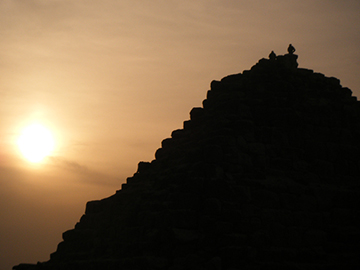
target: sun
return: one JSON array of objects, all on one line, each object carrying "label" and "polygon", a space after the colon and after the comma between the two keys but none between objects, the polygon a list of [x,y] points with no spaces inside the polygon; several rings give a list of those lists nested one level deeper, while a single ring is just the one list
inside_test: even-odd
[{"label": "sun", "polygon": [[49,129],[40,124],[33,124],[24,128],[17,142],[18,147],[25,158],[29,161],[35,163],[42,161],[45,157],[49,155],[54,148],[54,140],[52,135]]}]

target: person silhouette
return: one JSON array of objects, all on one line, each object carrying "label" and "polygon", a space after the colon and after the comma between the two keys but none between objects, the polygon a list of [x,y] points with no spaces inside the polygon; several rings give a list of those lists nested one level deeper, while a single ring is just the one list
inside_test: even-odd
[{"label": "person silhouette", "polygon": [[289,44],[288,51],[289,54],[293,54],[295,52],[295,48],[291,45],[293,44]]},{"label": "person silhouette", "polygon": [[274,51],[271,51],[270,55],[269,53],[269,59],[272,61],[276,60],[276,53],[275,55]]}]

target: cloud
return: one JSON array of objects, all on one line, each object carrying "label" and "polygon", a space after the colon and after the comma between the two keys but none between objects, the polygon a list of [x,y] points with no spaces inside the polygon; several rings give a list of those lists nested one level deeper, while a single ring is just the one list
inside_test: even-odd
[{"label": "cloud", "polygon": [[56,156],[52,156],[48,158],[50,159],[52,164],[71,171],[78,173],[88,173],[89,171],[88,167],[87,167],[76,162],[67,160],[61,157]]},{"label": "cloud", "polygon": [[67,172],[74,175],[76,179],[82,183],[97,185],[106,186],[111,186],[115,187],[120,185],[120,182],[118,178],[96,170],[90,168],[75,161],[72,161],[60,156],[49,156],[48,159],[48,165],[53,167],[57,171]]}]

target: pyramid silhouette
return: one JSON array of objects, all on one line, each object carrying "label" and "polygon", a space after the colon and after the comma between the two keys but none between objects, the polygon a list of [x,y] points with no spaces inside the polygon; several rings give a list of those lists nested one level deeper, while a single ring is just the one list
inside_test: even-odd
[{"label": "pyramid silhouette", "polygon": [[297,55],[291,53],[262,59],[249,70],[225,77],[220,81],[213,81],[201,108],[193,108],[190,113],[190,120],[184,122],[183,128],[172,132],[171,137],[162,141],[162,147],[156,151],[153,162],[140,162],[136,173],[113,195],[99,201],[87,202],[85,213],[73,229],[63,233],[63,240],[48,261],[34,265],[22,264],[15,266],[15,270],[30,269],[73,270],[84,269],[164,269],[175,270],[196,269],[209,270],[278,269],[360,269],[360,210],[360,104],[349,89],[341,86],[339,80],[308,69],[298,68]]}]

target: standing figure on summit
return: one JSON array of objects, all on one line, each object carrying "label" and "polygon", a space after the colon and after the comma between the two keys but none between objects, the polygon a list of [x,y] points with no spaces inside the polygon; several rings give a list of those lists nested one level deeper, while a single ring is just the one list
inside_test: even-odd
[{"label": "standing figure on summit", "polygon": [[288,51],[289,54],[293,54],[295,52],[295,48],[291,45],[293,44],[289,44]]},{"label": "standing figure on summit", "polygon": [[269,55],[269,59],[272,61],[275,61],[276,59],[276,55],[273,50]]}]

